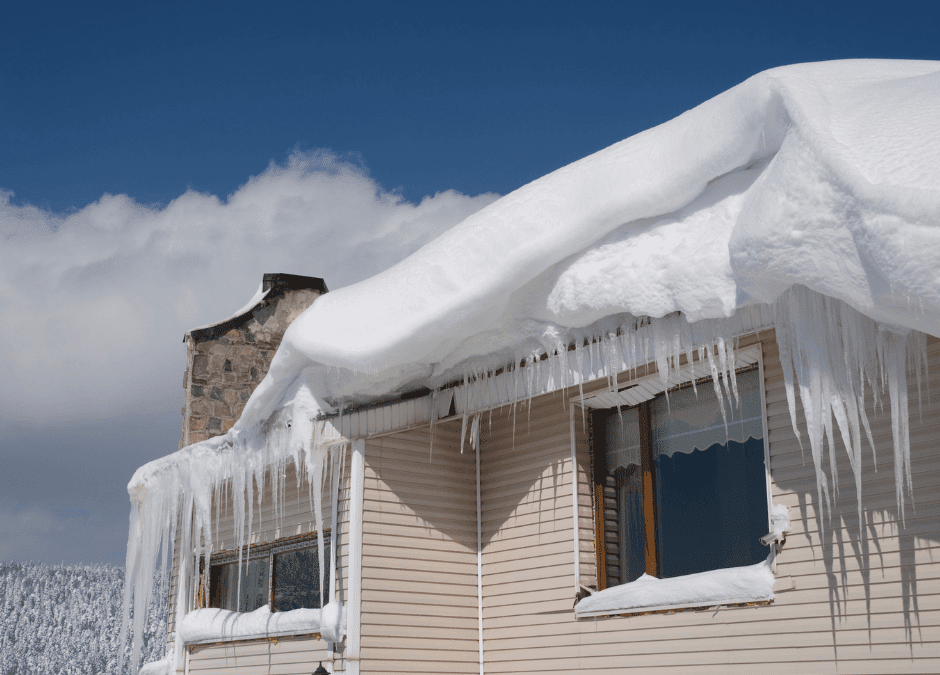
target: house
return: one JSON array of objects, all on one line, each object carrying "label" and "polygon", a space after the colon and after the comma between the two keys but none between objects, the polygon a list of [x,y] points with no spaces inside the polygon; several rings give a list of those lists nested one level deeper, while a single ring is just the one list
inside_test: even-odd
[{"label": "house", "polygon": [[[784,672],[940,672],[940,530],[935,497],[940,466],[937,388],[940,383],[940,207],[938,174],[940,63],[857,61],[793,66],[763,73],[687,114],[532,183],[478,213],[388,272],[320,298],[289,327],[268,372],[232,429],[141,468],[133,479],[128,578],[147,579],[161,546],[172,567],[170,648],[163,672],[268,673],[406,673],[753,672],[770,664]],[[148,600],[143,585],[133,591],[135,607]]]}]

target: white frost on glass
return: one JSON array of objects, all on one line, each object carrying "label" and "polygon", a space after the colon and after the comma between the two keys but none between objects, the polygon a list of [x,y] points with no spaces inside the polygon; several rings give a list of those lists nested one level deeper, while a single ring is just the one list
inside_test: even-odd
[{"label": "white frost on glass", "polygon": [[201,642],[270,637],[281,635],[315,633],[320,633],[326,641],[340,641],[345,633],[345,621],[341,604],[332,603],[321,609],[299,609],[283,612],[273,612],[265,605],[251,612],[239,612],[210,608],[195,610],[185,615],[180,624],[177,638],[185,645]]},{"label": "white frost on glass", "polygon": [[771,600],[775,597],[773,591],[774,579],[769,560],[752,565],[721,569],[676,577],[660,579],[644,574],[637,580],[599,591],[581,600],[575,607],[576,615],[582,615],[609,612],[615,613],[673,606],[687,606]]},{"label": "white frost on glass", "polygon": [[[802,404],[821,503],[828,503],[831,490],[825,468],[834,466],[835,429],[846,444],[861,508],[862,440],[872,440],[864,407],[866,389],[891,407],[898,512],[911,489],[906,366],[911,363],[919,379],[926,360],[925,334],[940,334],[940,62],[858,60],[786,66],[761,73],[680,116],[540,178],[479,211],[397,265],[368,280],[322,296],[290,326],[268,372],[231,432],[141,468],[129,484],[132,501],[126,604],[145,608],[154,561],[162,545],[165,558],[178,515],[196,526],[181,533],[185,579],[190,580],[198,554],[210,551],[213,487],[229,480],[242,544],[267,466],[294,461],[311,485],[317,509],[328,445],[317,439],[313,420],[319,415],[423,386],[435,391],[447,383],[464,381],[464,400],[453,399],[461,414],[527,399],[540,392],[580,385],[590,377],[606,377],[614,388],[621,373],[654,361],[665,383],[682,356],[708,358],[718,399],[737,398],[734,375],[735,319],[744,311],[774,317],[794,429],[797,391]],[[177,607],[191,606],[192,587],[183,583]]]}]

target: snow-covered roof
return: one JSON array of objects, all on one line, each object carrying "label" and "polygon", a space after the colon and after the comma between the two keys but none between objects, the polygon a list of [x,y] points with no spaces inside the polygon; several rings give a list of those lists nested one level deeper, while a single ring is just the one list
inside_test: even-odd
[{"label": "snow-covered roof", "polygon": [[267,418],[302,371],[316,381],[317,397],[329,402],[360,400],[422,385],[433,388],[481,365],[494,366],[564,346],[574,329],[587,329],[613,317],[661,317],[679,311],[691,322],[731,316],[739,306],[772,301],[795,283],[844,302],[876,321],[940,335],[940,95],[940,62],[854,60],[787,66],[763,72],[678,117],[540,178],[486,207],[389,270],[321,298],[292,324],[268,375],[245,409],[242,427]]}]

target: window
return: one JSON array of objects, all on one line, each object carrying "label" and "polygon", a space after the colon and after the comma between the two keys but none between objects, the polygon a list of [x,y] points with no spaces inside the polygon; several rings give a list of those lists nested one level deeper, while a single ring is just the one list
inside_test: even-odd
[{"label": "window", "polygon": [[[306,534],[272,543],[252,547],[239,566],[238,552],[226,552],[212,558],[209,576],[209,607],[250,613],[268,603],[272,611],[288,611],[301,608],[321,608],[320,573],[317,540]],[[327,533],[324,542],[324,591],[329,588],[329,569],[330,541]]]},{"label": "window", "polygon": [[710,380],[662,393],[631,407],[594,410],[592,416],[597,551],[604,553],[598,556],[598,590],[638,579],[644,572],[660,579],[757,563],[767,558],[767,548],[758,540],[768,532],[768,498],[759,371],[756,367],[736,374],[740,405],[717,395]]}]

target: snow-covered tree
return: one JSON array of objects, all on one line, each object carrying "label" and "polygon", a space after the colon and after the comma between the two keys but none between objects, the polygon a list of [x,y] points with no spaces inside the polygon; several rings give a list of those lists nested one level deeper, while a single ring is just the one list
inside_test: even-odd
[{"label": "snow-covered tree", "polygon": [[[119,651],[124,650],[127,671],[130,664],[130,641],[120,646],[119,638],[124,580],[124,568],[107,565],[89,565],[73,566],[0,562],[0,675],[118,675]],[[161,658],[166,649],[166,582],[161,574],[154,576],[153,599],[144,631],[141,664]]]}]

